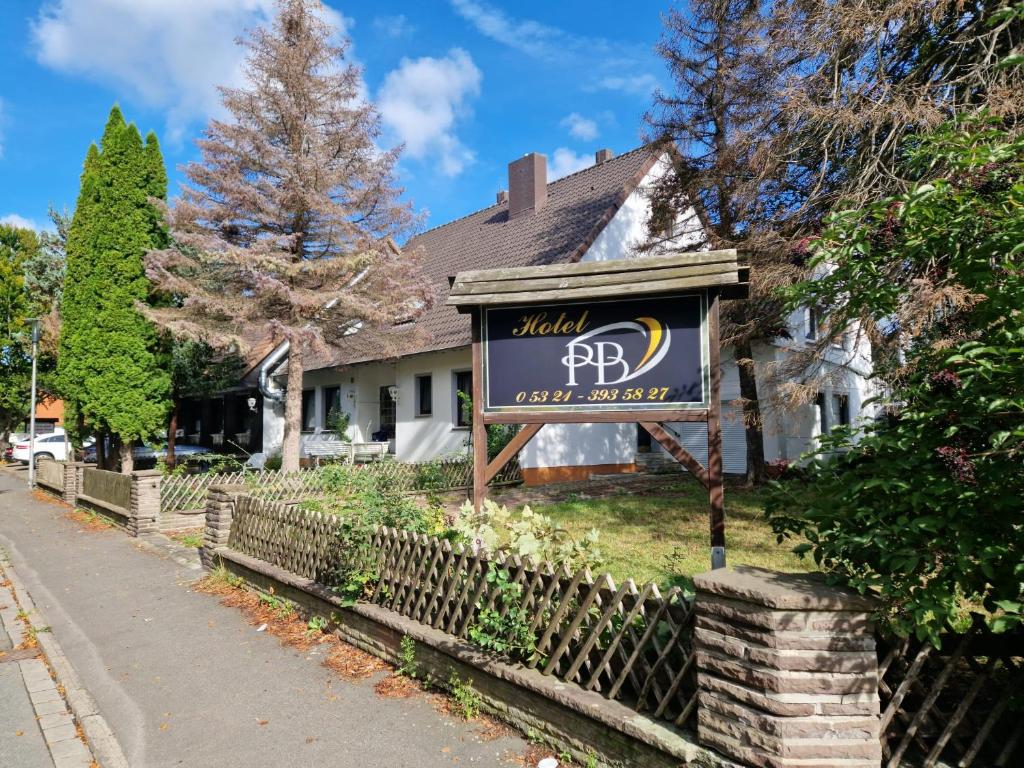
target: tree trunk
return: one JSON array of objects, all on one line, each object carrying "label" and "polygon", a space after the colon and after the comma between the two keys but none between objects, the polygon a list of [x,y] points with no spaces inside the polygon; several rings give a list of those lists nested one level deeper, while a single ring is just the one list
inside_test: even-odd
[{"label": "tree trunk", "polygon": [[107,436],[105,432],[99,431],[96,435],[96,454],[97,458],[96,465],[98,469],[107,469],[107,447],[106,442]]},{"label": "tree trunk", "polygon": [[293,341],[290,348],[288,358],[288,371],[285,401],[284,428],[282,447],[282,472],[297,471],[300,467],[300,439],[302,424],[302,387],[304,370],[301,346]]},{"label": "tree trunk", "polygon": [[9,440],[10,432],[6,430],[0,434],[0,459],[2,459],[5,454],[6,450],[10,444]]},{"label": "tree trunk", "polygon": [[133,441],[127,440],[122,440],[119,445],[120,463],[120,470],[122,474],[130,474],[134,469],[132,446],[133,448]]},{"label": "tree trunk", "polygon": [[[745,428],[747,468],[746,473],[748,485],[765,481],[766,474],[763,439],[763,430],[757,389],[756,374],[753,364],[752,348],[750,342],[741,342],[735,346],[735,353],[738,364],[740,391],[743,402],[743,415]],[[750,361],[743,365],[742,361]]]},{"label": "tree trunk", "polygon": [[178,422],[180,402],[176,397],[172,401],[172,406],[169,417],[167,432],[167,448],[165,460],[165,464],[168,470],[172,470],[176,464],[175,450]]}]

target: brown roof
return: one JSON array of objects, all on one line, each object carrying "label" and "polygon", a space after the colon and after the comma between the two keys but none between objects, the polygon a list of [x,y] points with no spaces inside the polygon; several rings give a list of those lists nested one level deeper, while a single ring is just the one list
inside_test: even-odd
[{"label": "brown roof", "polygon": [[[649,144],[547,184],[547,202],[541,209],[509,219],[507,202],[494,205],[417,235],[408,242],[403,250],[418,250],[423,271],[436,287],[435,305],[416,322],[418,329],[426,332],[404,352],[410,354],[461,347],[470,344],[470,319],[445,303],[449,288],[449,277],[466,270],[545,265],[579,260],[664,151],[659,145]],[[355,352],[341,349],[329,360],[311,361],[306,370],[365,362],[377,359],[366,349]]]}]

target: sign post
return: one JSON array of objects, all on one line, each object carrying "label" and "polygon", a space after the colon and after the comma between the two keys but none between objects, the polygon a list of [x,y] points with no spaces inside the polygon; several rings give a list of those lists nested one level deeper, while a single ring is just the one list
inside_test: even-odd
[{"label": "sign post", "polygon": [[[747,272],[735,251],[729,250],[625,260],[459,273],[447,302],[472,315],[472,388],[473,502],[478,509],[484,501],[488,483],[546,423],[638,423],[708,490],[712,568],[725,566],[725,535],[721,429],[719,309],[720,297],[745,298]],[[663,424],[675,422],[707,422],[707,467],[691,454]],[[519,424],[524,426],[499,455],[488,463],[485,427],[490,424]]]}]

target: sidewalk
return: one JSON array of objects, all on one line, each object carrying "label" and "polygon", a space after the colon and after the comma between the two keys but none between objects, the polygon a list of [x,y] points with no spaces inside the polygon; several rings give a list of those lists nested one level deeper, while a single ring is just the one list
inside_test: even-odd
[{"label": "sidewalk", "polygon": [[0,765],[27,768],[54,768],[54,762],[47,747],[28,689],[28,684],[38,678],[40,667],[45,675],[45,667],[37,660],[17,660],[23,654],[13,649],[21,643],[21,636],[16,634],[13,639],[5,628],[7,624],[12,624],[12,633],[16,633],[17,611],[13,596],[5,586],[0,591],[0,671]]},{"label": "sidewalk", "polygon": [[200,573],[168,555],[158,555],[116,530],[88,530],[66,518],[67,507],[34,500],[24,488],[22,476],[0,471],[0,542],[81,680],[105,715],[133,768],[189,767],[194,768],[270,767],[320,764],[340,768],[428,768],[457,765],[516,766],[527,744],[521,739],[505,736],[487,741],[474,723],[463,723],[436,713],[424,696],[387,700],[374,693],[375,679],[356,683],[343,680],[320,665],[315,650],[304,656],[280,645],[276,639],[255,631],[238,611],[220,605],[217,598],[188,590]]}]

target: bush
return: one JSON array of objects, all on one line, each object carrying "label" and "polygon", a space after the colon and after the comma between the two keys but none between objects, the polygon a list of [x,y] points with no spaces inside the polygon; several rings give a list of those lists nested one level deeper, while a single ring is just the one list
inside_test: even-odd
[{"label": "bush", "polygon": [[566,530],[559,527],[550,517],[536,513],[526,506],[517,514],[487,498],[478,514],[468,500],[461,509],[455,530],[463,541],[488,554],[502,552],[532,557],[536,561],[547,561],[556,567],[564,565],[573,571],[585,566],[597,568],[603,560],[598,548],[599,532],[594,528],[581,540],[574,539]]},{"label": "bush", "polygon": [[319,498],[306,500],[298,504],[301,509],[319,511],[340,516],[341,522],[335,541],[334,566],[323,577],[324,583],[348,601],[355,601],[369,596],[379,579],[373,542],[376,531],[381,525],[421,534],[436,535],[444,532],[443,511],[435,506],[422,507],[411,497],[393,488],[387,478],[347,465],[333,464],[319,469]]},{"label": "bush", "polygon": [[873,324],[899,322],[899,350],[892,358],[884,417],[859,431],[837,430],[822,441],[823,456],[774,485],[765,510],[779,538],[802,536],[810,543],[799,546],[836,580],[881,597],[888,625],[900,634],[912,634],[938,645],[944,631],[965,632],[977,612],[998,632],[1019,625],[1024,608],[1024,292],[1020,255],[1024,248],[1024,140],[1009,137],[984,120],[956,122],[918,140],[910,153],[913,168],[921,172],[923,180],[906,194],[838,215],[817,246],[816,261],[830,269],[826,278],[794,289],[795,300],[858,316]]}]

